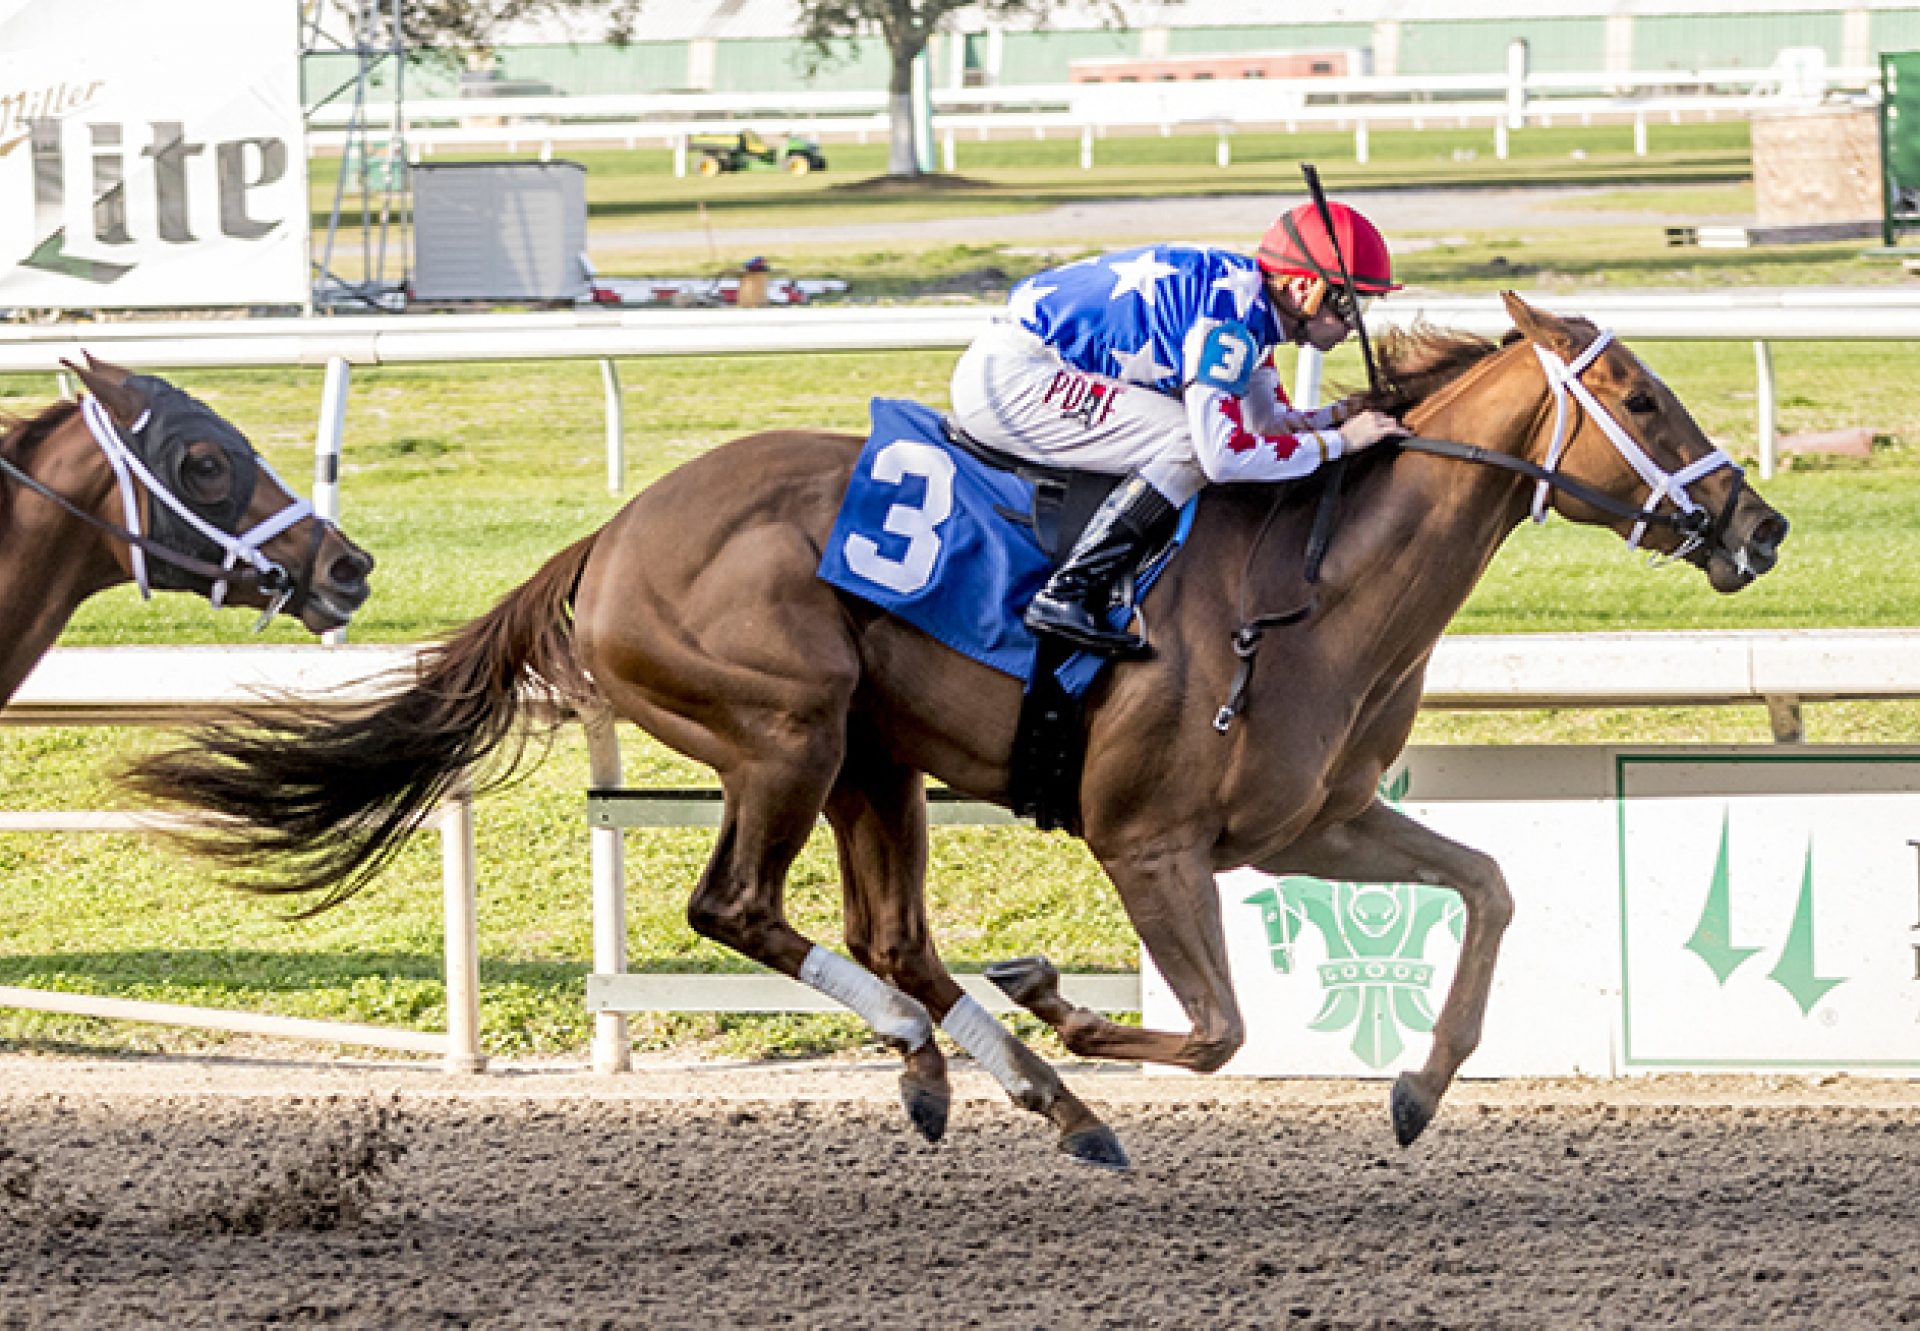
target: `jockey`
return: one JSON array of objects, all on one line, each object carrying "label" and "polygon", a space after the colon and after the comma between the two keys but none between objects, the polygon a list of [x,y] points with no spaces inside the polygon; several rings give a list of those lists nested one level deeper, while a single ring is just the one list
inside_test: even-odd
[{"label": "jockey", "polygon": [[[1304,412],[1290,407],[1273,363],[1273,349],[1284,341],[1328,351],[1348,338],[1370,298],[1395,289],[1387,246],[1372,222],[1343,204],[1329,204],[1340,257],[1335,254],[1318,208],[1306,203],[1277,218],[1254,255],[1174,245],[1138,247],[1046,270],[1015,286],[1006,316],[974,341],[960,359],[951,384],[955,423],[969,436],[1026,460],[1125,475],[1024,615],[1028,627],[1105,655],[1135,659],[1149,653],[1143,638],[1106,623],[1116,589],[1170,533],[1181,507],[1208,482],[1272,482],[1303,478],[1327,461],[1407,433],[1390,415],[1360,410],[1358,397]],[[1353,282],[1342,283],[1340,256]]]}]

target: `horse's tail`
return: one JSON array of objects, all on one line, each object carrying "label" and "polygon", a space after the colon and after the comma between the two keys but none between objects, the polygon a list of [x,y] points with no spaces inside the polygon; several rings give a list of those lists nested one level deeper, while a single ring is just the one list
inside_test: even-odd
[{"label": "horse's tail", "polygon": [[543,710],[548,732],[566,710],[593,700],[594,690],[575,654],[570,600],[596,537],[589,536],[554,556],[529,580],[449,639],[424,651],[415,667],[366,706],[343,717],[312,708],[287,714],[256,714],[198,731],[187,745],[137,760],[122,779],[142,795],[163,805],[212,816],[213,825],[182,837],[194,852],[244,871],[240,887],[274,894],[326,893],[308,914],[334,907],[358,891],[388,863],[409,835],[464,781],[490,787],[510,777],[526,753],[532,711]]}]

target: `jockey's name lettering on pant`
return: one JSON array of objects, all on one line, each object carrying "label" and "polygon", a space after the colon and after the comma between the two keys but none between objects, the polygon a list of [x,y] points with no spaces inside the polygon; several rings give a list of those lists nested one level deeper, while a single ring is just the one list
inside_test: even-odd
[{"label": "jockey's name lettering on pant", "polygon": [[1054,375],[1043,396],[1046,402],[1057,407],[1063,416],[1078,420],[1089,429],[1106,423],[1124,387],[1100,381],[1088,375],[1068,370],[1061,370]]},{"label": "jockey's name lettering on pant", "polygon": [[[282,219],[257,219],[249,210],[249,193],[281,180],[289,166],[287,143],[278,137],[250,137],[210,143],[191,140],[182,121],[158,120],[146,124],[146,141],[136,155],[150,160],[153,183],[153,222],[159,241],[190,244],[209,220],[193,216],[192,197],[205,197],[202,172],[213,171],[220,233],[240,240],[257,239],[277,229]],[[59,253],[43,255],[46,239],[64,231],[70,237],[86,234],[101,244],[124,245],[136,242],[128,205],[125,149],[132,146],[125,126],[115,123],[86,123],[91,153],[90,223],[82,230],[68,214],[68,160],[66,138],[81,128],[71,122],[39,117],[29,123],[33,164],[36,253],[27,264],[69,271],[72,261]]]}]

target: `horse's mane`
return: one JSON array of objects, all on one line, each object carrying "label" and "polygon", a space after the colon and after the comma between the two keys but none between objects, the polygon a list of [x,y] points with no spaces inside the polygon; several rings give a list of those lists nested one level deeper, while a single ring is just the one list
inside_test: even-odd
[{"label": "horse's mane", "polygon": [[[22,468],[28,464],[35,449],[42,441],[59,430],[79,408],[77,402],[62,400],[50,405],[32,417],[22,418],[0,411],[0,455]],[[4,529],[10,514],[12,495],[17,487],[0,477],[0,529]]]},{"label": "horse's mane", "polygon": [[1364,405],[1399,417],[1497,351],[1504,345],[1469,333],[1431,326],[1421,321],[1406,329],[1390,329],[1375,348],[1383,387],[1364,394]]}]

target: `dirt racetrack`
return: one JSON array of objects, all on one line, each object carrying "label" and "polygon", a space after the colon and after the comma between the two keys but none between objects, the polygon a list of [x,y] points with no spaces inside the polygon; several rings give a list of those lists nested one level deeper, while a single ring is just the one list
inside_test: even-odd
[{"label": "dirt racetrack", "polygon": [[422,1070],[298,1061],[78,1060],[8,1055],[0,1067],[0,1328],[332,1327],[1305,1328],[1891,1327],[1920,1322],[1920,1091],[1907,1084],[1847,1079],[1465,1084],[1411,1151],[1392,1145],[1378,1084],[1205,1082],[1077,1067],[1070,1080],[1104,1110],[1134,1156],[1130,1174],[1096,1172],[1059,1156],[1040,1120],[1013,1110],[972,1067],[959,1069],[952,1129],[940,1146],[920,1143],[894,1101],[892,1068],[872,1063],[653,1068],[612,1080],[563,1069],[519,1069],[459,1080]]}]

